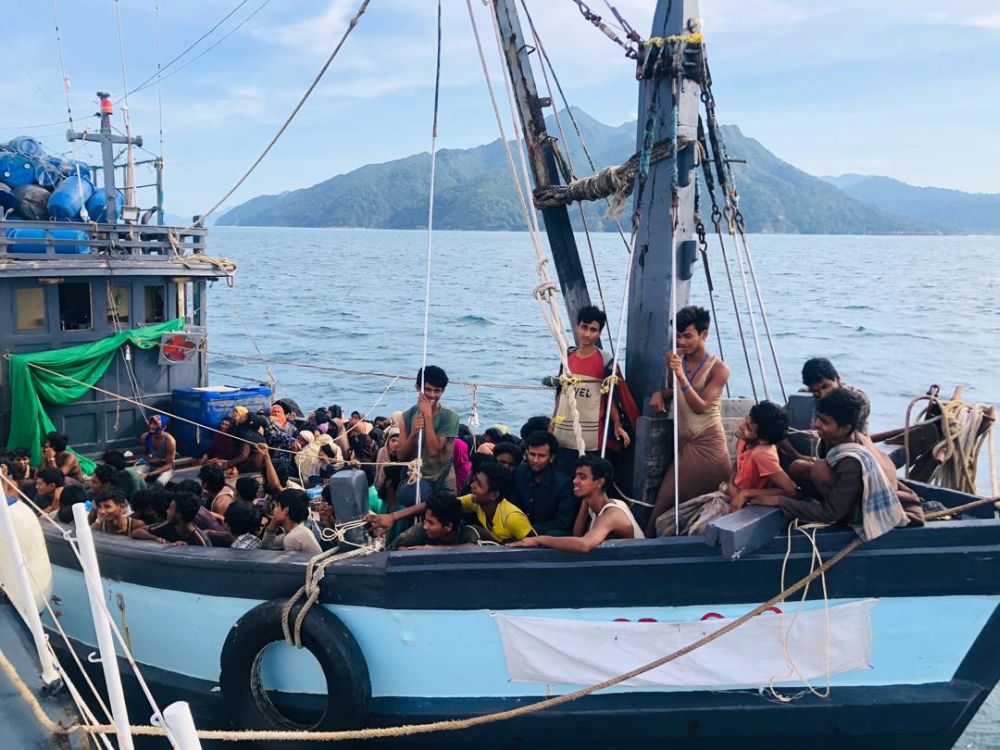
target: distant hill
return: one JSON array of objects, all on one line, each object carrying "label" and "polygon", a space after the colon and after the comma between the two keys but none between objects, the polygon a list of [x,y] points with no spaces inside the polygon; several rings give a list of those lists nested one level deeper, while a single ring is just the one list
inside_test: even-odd
[{"label": "distant hill", "polygon": [[[226,212],[218,221],[218,225],[327,227],[420,228],[426,225],[430,156],[426,152],[379,164],[370,164],[303,189],[256,197]],[[753,232],[811,233],[924,233],[941,231],[932,222],[894,214],[857,201],[835,187],[788,164],[731,125],[724,128],[730,158],[748,159],[748,165],[733,164],[747,226]],[[436,177],[435,226],[442,229],[517,230],[525,228],[500,140],[470,149],[439,150]],[[598,168],[625,161],[635,150],[635,122],[615,127],[605,125],[579,109],[572,110]],[[605,203],[584,204],[591,228],[609,230],[615,225],[603,218]],[[590,174],[584,154],[576,147],[569,150],[577,174]],[[573,207],[570,213],[575,225],[579,224],[579,211]],[[559,133],[553,122],[549,122],[549,133]],[[572,144],[576,136],[568,134]]]},{"label": "distant hill", "polygon": [[956,190],[930,187],[916,187],[888,177],[853,174],[846,174],[838,177],[826,177],[822,178],[856,199],[886,211],[919,218],[937,225],[949,232],[962,233],[1000,233],[1000,194],[968,193]]}]

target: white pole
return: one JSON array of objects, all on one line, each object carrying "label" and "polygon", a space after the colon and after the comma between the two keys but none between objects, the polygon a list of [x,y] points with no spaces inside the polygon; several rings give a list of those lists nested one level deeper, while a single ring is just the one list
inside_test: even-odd
[{"label": "white pole", "polygon": [[197,732],[188,702],[178,701],[167,706],[162,713],[164,723],[171,734],[173,742],[177,750],[201,750],[202,746],[198,737]]},{"label": "white pole", "polygon": [[129,721],[120,675],[118,671],[117,656],[109,620],[104,604],[104,599],[97,558],[92,534],[88,521],[88,515],[83,503],[72,506],[77,538],[100,655],[100,659],[105,679],[111,711],[120,750],[134,750]]},{"label": "white pole", "polygon": [[[680,392],[679,379],[674,375],[672,393],[672,421],[673,455],[674,510],[675,520],[675,535],[680,535],[679,520],[679,403]],[[677,290],[677,243],[675,235],[671,243],[671,285],[670,294],[671,316],[671,351],[673,355],[677,355],[677,302],[676,298]]]},{"label": "white pole", "polygon": [[[22,553],[14,525],[13,515],[4,492],[0,495],[0,534],[4,539],[10,552],[9,564],[14,572],[14,583],[18,590],[18,598],[24,605],[23,611],[18,610],[30,631],[37,651],[42,671],[41,677],[46,686],[54,685],[61,679],[55,667],[54,659],[49,649],[39,615],[34,605],[35,597],[29,579],[27,563]],[[10,482],[7,478],[3,477],[4,482]]]}]

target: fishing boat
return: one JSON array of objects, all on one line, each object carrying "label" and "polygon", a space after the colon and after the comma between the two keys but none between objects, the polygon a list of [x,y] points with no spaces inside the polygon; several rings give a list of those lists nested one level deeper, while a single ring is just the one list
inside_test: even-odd
[{"label": "fishing boat", "polygon": [[[442,745],[649,746],[679,741],[698,748],[871,747],[951,748],[1000,677],[994,653],[1000,644],[1000,528],[993,504],[958,491],[915,482],[922,498],[956,510],[952,519],[894,531],[859,547],[850,528],[798,534],[773,513],[740,510],[709,536],[607,542],[585,556],[549,550],[490,547],[431,552],[379,552],[362,538],[344,533],[339,552],[312,562],[306,554],[160,547],[108,536],[96,540],[105,599],[143,676],[158,696],[188,700],[200,725],[295,732],[375,729],[380,742]],[[639,83],[637,154],[624,195],[600,194],[561,171],[558,147],[546,131],[543,109],[551,104],[535,88],[530,45],[512,1],[495,0],[492,9],[525,141],[550,248],[569,316],[590,302],[564,199],[578,189],[595,197],[632,198],[635,210],[625,370],[640,403],[665,381],[663,353],[670,349],[672,311],[686,303],[703,232],[695,183],[699,169],[729,198],[713,206],[712,221],[742,235],[742,220],[717,124],[695,1],[659,2],[650,38],[630,37]],[[204,253],[204,229],[161,228],[113,222],[60,226],[87,236],[59,240],[51,223],[38,225],[46,252],[23,257],[20,237],[7,238],[0,294],[12,298],[8,311],[34,310],[33,327],[8,319],[4,341],[12,353],[5,393],[18,392],[13,368],[58,380],[59,367],[44,364],[73,344],[98,345],[110,360],[128,343],[137,390],[146,404],[179,388],[208,386],[202,346],[173,364],[160,358],[205,333],[204,284],[232,270]],[[55,618],[81,653],[97,643],[81,565],[60,531],[46,527]],[[118,401],[111,397],[37,409],[84,451],[136,439],[136,416],[121,420]],[[670,419],[648,414],[640,417],[623,489],[634,498],[647,498],[669,461]],[[110,285],[130,284],[130,313],[138,323],[150,285],[162,290],[164,320],[113,333],[103,321],[122,317]],[[83,283],[94,305],[87,330],[62,327],[61,290]],[[366,508],[350,472],[340,473],[333,493],[338,519],[358,519]],[[809,426],[810,397],[788,394],[796,426]],[[904,430],[902,463],[934,452],[909,445],[911,430]],[[467,718],[476,720],[424,734],[410,726]],[[775,596],[809,573],[816,582],[779,600]],[[70,242],[90,249],[72,257],[56,252]],[[737,619],[773,600],[765,610],[728,632]],[[24,404],[15,400],[7,417],[18,424]],[[113,178],[105,196],[114,217]],[[699,102],[712,105],[699,124]],[[672,653],[671,661],[641,669]]]}]

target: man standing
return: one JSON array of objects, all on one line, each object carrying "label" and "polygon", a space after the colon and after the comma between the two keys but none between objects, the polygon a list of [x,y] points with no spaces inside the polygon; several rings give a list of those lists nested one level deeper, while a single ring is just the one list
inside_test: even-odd
[{"label": "man standing", "polygon": [[[598,456],[603,445],[604,427],[609,404],[607,394],[602,392],[605,379],[609,374],[611,357],[598,348],[597,344],[607,320],[605,312],[593,305],[582,308],[578,313],[575,331],[577,346],[570,349],[567,358],[569,373],[574,379],[573,388],[585,452]],[[557,393],[551,430],[558,441],[556,464],[566,473],[570,472],[579,453],[569,395],[561,385]],[[625,448],[630,444],[630,437],[623,427],[618,407],[616,403],[611,405],[611,422],[614,438],[620,440]]]},{"label": "man standing", "polygon": [[647,536],[654,536],[657,517],[673,508],[676,499],[674,473],[678,471],[679,502],[683,502],[715,490],[730,476],[731,462],[721,416],[721,397],[730,373],[728,366],[705,349],[711,320],[708,312],[701,307],[689,306],[678,311],[676,318],[676,352],[668,355],[668,387],[650,397],[650,407],[655,412],[663,412],[673,393],[673,382],[679,389],[677,401],[678,443],[676,454],[677,466],[671,466],[663,478],[646,529]]},{"label": "man standing", "polygon": [[[441,488],[456,492],[453,458],[454,440],[458,437],[459,418],[457,412],[439,403],[448,384],[448,376],[442,368],[429,364],[417,372],[416,383],[418,394],[417,403],[402,415],[397,453],[398,459],[404,462],[416,459],[419,451],[421,463],[420,498],[425,498]],[[403,482],[397,492],[397,501],[404,505],[412,505],[416,500],[417,485]]]},{"label": "man standing", "polygon": [[543,546],[573,552],[589,552],[607,539],[643,539],[644,535],[627,505],[622,500],[609,498],[606,489],[613,481],[613,468],[606,459],[585,455],[577,459],[572,490],[581,503],[574,525],[573,536],[569,537],[546,535],[525,538],[510,545],[517,547]]},{"label": "man standing", "polygon": [[556,452],[559,447],[555,437],[546,431],[535,431],[526,436],[526,460],[514,470],[514,480],[511,501],[527,513],[532,526],[539,535],[566,536],[571,533],[579,506],[579,500],[574,496],[571,478],[555,466]]}]

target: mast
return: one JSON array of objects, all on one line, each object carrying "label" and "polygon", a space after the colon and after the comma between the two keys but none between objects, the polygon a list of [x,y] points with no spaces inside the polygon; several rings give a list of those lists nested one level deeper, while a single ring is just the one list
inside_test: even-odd
[{"label": "mast", "polygon": [[101,127],[98,133],[67,131],[67,141],[81,140],[101,143],[102,153],[102,164],[106,202],[106,223],[113,224],[117,222],[117,205],[115,193],[114,160],[113,145],[120,144],[142,146],[142,136],[128,137],[113,135],[111,126],[112,104],[109,93],[97,92],[100,102]]},{"label": "mast", "polygon": [[[535,49],[525,43],[514,1],[496,0],[493,5],[503,41],[504,55],[513,87],[535,187],[541,187],[561,184],[551,138],[547,132],[542,108],[553,104],[549,98],[538,96],[529,56]],[[577,313],[582,307],[592,304],[566,206],[541,209],[543,221],[568,314],[571,328],[575,325]]]},{"label": "mast", "polygon": [[[650,417],[648,398],[665,384],[666,371],[665,356],[670,350],[673,336],[671,310],[685,307],[689,301],[691,270],[697,247],[694,237],[695,182],[690,171],[696,164],[693,142],[697,136],[699,89],[697,82],[681,78],[680,95],[675,103],[674,77],[663,64],[664,75],[640,76],[636,151],[642,151],[649,115],[653,116],[652,139],[654,143],[671,137],[673,109],[677,105],[677,139],[690,145],[678,148],[676,190],[672,190],[675,165],[673,156],[650,165],[644,188],[636,187],[633,193],[639,221],[633,252],[638,254],[632,266],[628,311],[625,371],[631,391],[645,413],[638,423],[632,465],[634,476],[621,478],[631,487],[632,497],[641,498],[654,491],[671,460],[671,423],[661,416]],[[698,30],[698,0],[658,0],[650,36],[665,38]],[[677,263],[676,307],[670,301],[675,242]],[[647,57],[657,50],[648,44],[644,52]],[[662,54],[669,54],[670,44],[663,44]]]}]

